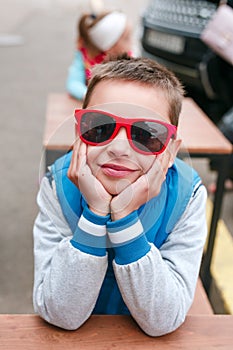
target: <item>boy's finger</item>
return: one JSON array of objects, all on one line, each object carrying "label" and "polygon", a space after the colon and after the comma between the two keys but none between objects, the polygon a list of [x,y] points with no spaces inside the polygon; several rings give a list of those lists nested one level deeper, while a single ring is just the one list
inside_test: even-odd
[{"label": "boy's finger", "polygon": [[77,155],[76,160],[77,158],[77,172],[79,173],[82,168],[86,165],[86,148],[87,148],[85,143],[81,142]]},{"label": "boy's finger", "polygon": [[78,154],[80,146],[80,139],[77,139],[74,144],[73,151],[70,164],[68,171],[68,175],[70,178],[74,178],[76,171],[77,168]]}]

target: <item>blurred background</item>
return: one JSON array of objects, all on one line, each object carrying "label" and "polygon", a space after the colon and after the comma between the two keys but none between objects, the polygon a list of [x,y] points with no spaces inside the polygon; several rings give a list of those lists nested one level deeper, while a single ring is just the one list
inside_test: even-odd
[{"label": "blurred background", "polygon": [[[42,153],[42,147],[47,97],[50,92],[65,92],[65,83],[69,66],[72,60],[76,36],[76,26],[77,20],[81,13],[90,9],[88,0],[10,0],[6,1],[0,0],[0,102],[1,110],[0,123],[1,166],[0,189],[1,198],[0,205],[0,221],[1,225],[0,238],[0,313],[32,313],[33,259],[33,252],[32,231],[35,218],[37,214],[36,197],[39,185],[39,172]],[[143,39],[143,18],[150,0],[133,0],[129,1],[117,0],[106,0],[106,9],[122,9],[129,17],[133,24],[135,44],[140,52],[146,55],[153,54],[153,50],[146,50],[145,43]],[[224,195],[222,211],[222,217],[229,231],[233,235],[233,209],[232,192]],[[208,162],[205,158],[193,161],[193,166],[198,170],[206,186],[215,179],[215,172],[210,172]],[[195,98],[206,111],[213,108],[195,94]],[[223,114],[227,107],[220,105],[219,108]]]}]

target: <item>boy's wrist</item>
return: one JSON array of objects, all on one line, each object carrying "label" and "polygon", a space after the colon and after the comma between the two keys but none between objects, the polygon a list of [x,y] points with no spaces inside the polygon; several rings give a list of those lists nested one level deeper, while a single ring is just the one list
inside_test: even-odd
[{"label": "boy's wrist", "polygon": [[109,206],[108,206],[105,208],[103,208],[100,210],[96,208],[89,206],[89,210],[94,214],[98,216],[105,217],[109,215]]},{"label": "boy's wrist", "polygon": [[112,222],[121,220],[129,216],[132,212],[133,211],[121,211],[117,210],[119,211],[112,211],[111,214],[111,218]]},{"label": "boy's wrist", "polygon": [[[137,211],[138,209],[143,203],[137,199],[138,200],[135,200],[133,192],[132,194],[133,189],[131,184],[127,189],[127,193],[124,194],[124,191],[118,195],[112,198],[111,202],[110,203],[110,207],[111,217],[112,221],[115,221],[120,220],[128,216],[132,213]],[[140,198],[141,200],[141,196],[139,196]]]},{"label": "boy's wrist", "polygon": [[86,219],[94,224],[102,225],[106,225],[110,218],[110,214],[107,212],[105,213],[101,211],[99,211],[87,206],[86,205],[83,211],[83,214],[82,214]]}]

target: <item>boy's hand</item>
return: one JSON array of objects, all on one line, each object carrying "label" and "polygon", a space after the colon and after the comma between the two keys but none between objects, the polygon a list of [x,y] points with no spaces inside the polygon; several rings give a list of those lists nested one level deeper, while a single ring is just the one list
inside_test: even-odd
[{"label": "boy's hand", "polygon": [[142,205],[160,193],[161,187],[166,177],[166,174],[168,170],[169,164],[171,158],[169,152],[165,151],[163,154],[156,157],[152,165],[148,171],[137,179],[136,181],[127,187],[120,193],[112,199],[111,204],[111,212],[112,220],[117,220],[122,218],[128,215],[132,212],[136,210]]},{"label": "boy's hand", "polygon": [[87,163],[86,148],[86,144],[79,139],[78,138],[74,145],[73,149],[73,153],[69,169],[67,174],[69,178],[79,189],[85,198],[89,206],[90,210],[99,215],[106,216],[110,211],[110,202],[112,198],[110,194],[105,190],[103,186],[96,178],[92,173],[90,168]]}]

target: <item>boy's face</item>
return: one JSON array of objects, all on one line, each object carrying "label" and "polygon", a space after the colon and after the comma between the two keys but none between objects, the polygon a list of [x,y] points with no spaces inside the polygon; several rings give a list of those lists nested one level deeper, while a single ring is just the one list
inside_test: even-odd
[{"label": "boy's face", "polygon": [[[92,172],[103,185],[110,194],[115,195],[120,192],[131,183],[135,182],[138,178],[149,170],[156,156],[151,154],[147,155],[139,153],[131,147],[128,141],[126,131],[122,126],[114,139],[108,144],[100,146],[87,146],[87,160]],[[89,104],[87,108],[91,110],[92,106],[107,104],[107,110],[113,114],[119,115],[120,106],[126,107],[124,111],[120,111],[120,117],[138,118],[141,117],[150,119],[154,119],[169,123],[168,110],[169,106],[164,94],[161,90],[150,87],[146,87],[136,83],[121,81],[104,81],[97,84],[91,96]],[[169,157],[174,160],[180,144],[180,140],[170,140],[166,150],[158,157]],[[141,115],[137,110],[147,111]]]}]

